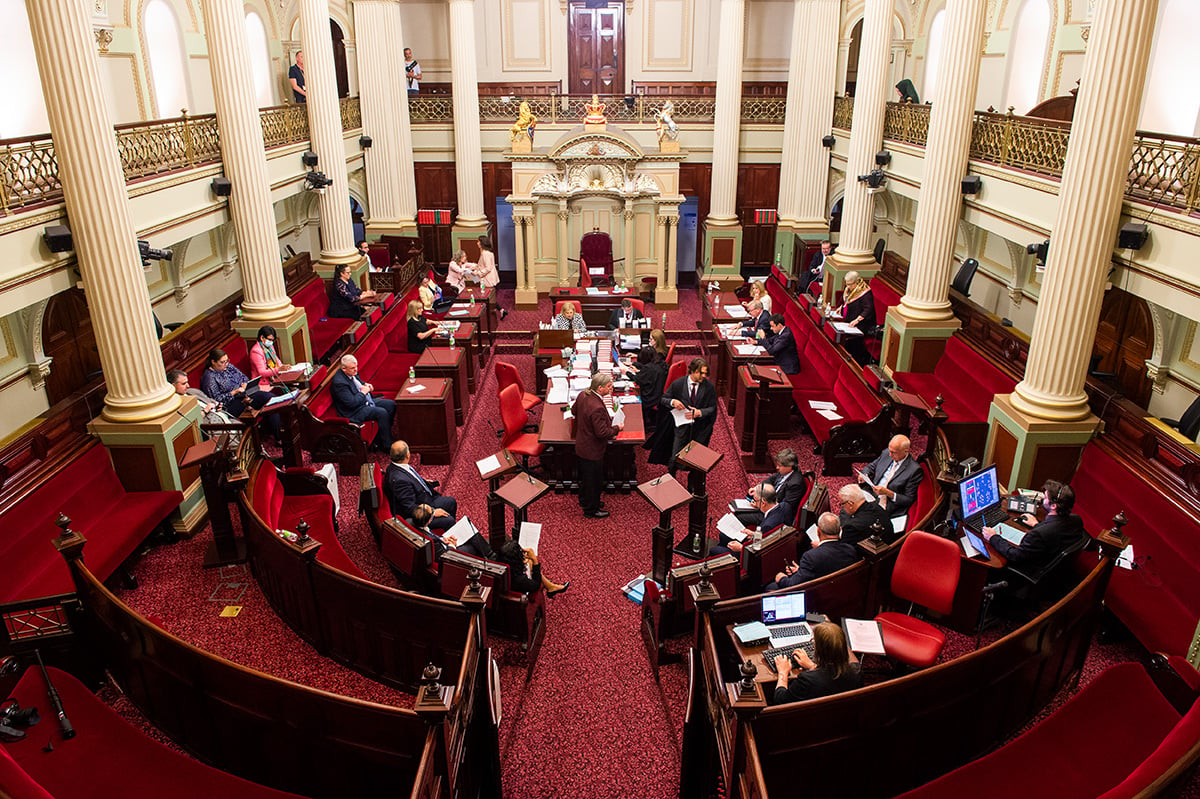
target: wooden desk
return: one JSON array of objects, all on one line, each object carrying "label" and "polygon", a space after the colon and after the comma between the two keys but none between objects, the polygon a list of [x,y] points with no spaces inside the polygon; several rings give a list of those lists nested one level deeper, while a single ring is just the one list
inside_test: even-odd
[{"label": "wooden desk", "polygon": [[444,316],[445,321],[457,321],[461,323],[459,330],[456,334],[456,340],[469,322],[473,335],[472,342],[475,346],[478,357],[478,363],[481,368],[485,365],[487,348],[483,343],[478,333],[481,328],[483,318],[487,312],[487,307],[481,303],[473,306],[466,304],[456,304]]},{"label": "wooden desk", "polygon": [[743,453],[742,458],[744,466],[751,471],[771,471],[772,465],[767,457],[769,439],[789,438],[790,408],[792,400],[792,387],[786,376],[776,367],[757,366],[759,373],[769,377],[764,393],[761,382],[746,364],[738,369],[736,413],[734,417],[735,437]]},{"label": "wooden desk", "polygon": [[[503,545],[506,539],[505,526],[505,502],[497,495],[500,485],[500,478],[516,472],[520,467],[507,449],[502,449],[494,454],[497,459],[497,466],[487,471],[481,471],[480,477],[488,482],[489,490],[487,497],[489,541],[494,551]],[[480,468],[477,460],[476,469]]]},{"label": "wooden desk", "polygon": [[[578,483],[572,421],[562,418],[567,406],[562,404],[545,404],[538,430],[539,442],[546,446],[541,461],[546,464],[551,485],[557,493],[578,490]],[[637,484],[636,447],[646,441],[641,409],[637,404],[622,404],[626,418],[625,428],[607,447],[604,464],[606,489],[628,494]]]},{"label": "wooden desk", "polygon": [[534,335],[533,345],[535,381],[535,394],[544,397],[548,388],[548,382],[543,370],[562,363],[561,350],[567,347],[574,347],[574,332],[569,330],[538,330]]},{"label": "wooden desk", "polygon": [[[393,431],[394,438],[406,440],[412,450],[421,454],[423,464],[449,464],[456,444],[456,432],[451,381],[443,378],[425,377],[413,379],[406,379],[395,399],[397,407]],[[424,386],[423,390],[411,394],[407,389],[418,384]]]},{"label": "wooden desk", "polygon": [[[725,398],[727,410],[730,415],[736,417],[737,405],[738,381],[737,373],[741,366],[752,363],[771,366],[774,362],[773,357],[751,339],[735,339],[725,339],[720,350],[721,354],[721,363],[724,376],[724,393],[718,393]],[[754,344],[757,348],[754,354],[742,355],[737,352],[736,347],[741,346],[747,346]]]},{"label": "wooden desk", "polygon": [[477,355],[479,348],[476,343],[476,325],[470,322],[461,323],[452,338],[440,332],[429,339],[429,346],[434,347],[452,347],[461,348],[465,354],[464,361],[466,369],[468,389],[470,393],[474,393],[478,384],[477,374],[481,368],[481,364],[477,366]]},{"label": "wooden desk", "polygon": [[[549,490],[550,486],[526,473],[519,472],[496,491],[497,497],[505,504],[513,508],[513,524],[511,530],[512,538],[519,540],[519,532],[521,523],[527,520],[528,506],[541,497]],[[494,549],[503,544],[503,539],[499,545],[493,543]]]},{"label": "wooden desk", "polygon": [[444,378],[451,381],[451,394],[454,411],[454,419],[457,426],[463,426],[465,415],[469,407],[469,395],[466,363],[468,359],[466,351],[457,347],[452,348],[430,347],[421,355],[415,365],[414,370],[417,377]]},{"label": "wooden desk", "polygon": [[465,302],[469,305],[470,300],[474,298],[477,305],[484,305],[485,309],[480,318],[482,325],[481,334],[487,337],[489,347],[494,346],[499,322],[498,317],[498,308],[495,287],[467,286],[467,288],[456,297],[456,304]]},{"label": "wooden desk", "polygon": [[[735,624],[728,624],[725,629],[737,653],[740,662],[751,661],[757,668],[755,682],[763,684],[774,684],[777,680],[777,674],[768,667],[762,654],[770,645],[746,646],[740,643],[733,631]],[[774,692],[774,688],[764,688],[769,704]],[[794,666],[789,673],[789,679],[800,674],[799,668]]]},{"label": "wooden desk", "polygon": [[706,483],[707,475],[723,458],[723,454],[695,441],[691,441],[677,453],[676,464],[688,471],[688,490],[693,496],[693,501],[689,508],[688,536],[675,548],[675,552],[683,556],[696,559],[706,557],[709,541],[707,537],[708,523],[708,496],[706,492]]},{"label": "wooden desk", "polygon": [[598,294],[589,294],[585,288],[553,288],[550,293],[550,298],[555,305],[561,300],[568,299],[576,301],[580,304],[585,322],[590,329],[606,329],[612,311],[619,307],[623,299],[638,297],[633,291],[627,291],[620,293],[615,293],[605,290]]}]

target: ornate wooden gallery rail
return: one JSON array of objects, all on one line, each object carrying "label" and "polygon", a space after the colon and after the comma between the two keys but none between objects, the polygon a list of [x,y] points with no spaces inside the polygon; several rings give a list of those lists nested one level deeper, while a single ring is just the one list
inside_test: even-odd
[{"label": "ornate wooden gallery rail", "polygon": [[[220,161],[218,128],[215,114],[192,116],[185,114],[176,118],[119,125],[114,130],[127,182],[179,169],[190,168]],[[7,214],[14,210],[54,201],[61,197],[54,146],[49,134],[40,136],[0,140],[0,213]],[[307,116],[304,108],[295,104],[261,109],[260,114],[265,146],[269,148],[306,141],[309,137]],[[359,98],[352,97],[340,100],[343,131],[362,127]]]}]

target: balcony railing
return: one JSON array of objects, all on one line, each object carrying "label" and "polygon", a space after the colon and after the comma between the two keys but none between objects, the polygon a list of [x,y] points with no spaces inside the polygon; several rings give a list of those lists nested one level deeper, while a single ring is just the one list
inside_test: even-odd
[{"label": "balcony railing", "polygon": [[[117,146],[126,180],[132,181],[168,172],[220,162],[219,133],[215,115],[185,116],[175,118],[115,126]],[[62,197],[53,143],[49,135],[0,141],[0,212],[7,214],[14,210],[56,201]],[[306,110],[303,106],[287,105],[261,109],[260,114],[265,146],[269,148],[306,141],[309,137]],[[343,131],[361,127],[361,114],[358,97],[342,98],[340,106]]]},{"label": "balcony railing", "polygon": [[[640,95],[627,99],[606,100],[605,117],[616,124],[646,124],[654,122],[654,115],[669,98],[674,106],[674,119],[678,122],[712,124],[715,113],[715,98],[699,96],[668,97],[664,96],[646,97]],[[522,98],[529,103],[531,111],[542,124],[582,123],[591,95],[551,95],[529,96]],[[450,95],[427,95],[408,98],[411,122],[448,123],[453,122],[453,101]],[[741,119],[744,123],[782,124],[787,98],[749,95],[742,98]],[[517,119],[520,99],[495,96],[479,96],[479,111],[481,123],[511,123]]]}]

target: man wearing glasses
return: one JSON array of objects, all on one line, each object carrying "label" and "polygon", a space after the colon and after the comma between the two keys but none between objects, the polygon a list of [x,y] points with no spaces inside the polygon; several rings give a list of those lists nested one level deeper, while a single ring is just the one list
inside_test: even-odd
[{"label": "man wearing glasses", "polygon": [[877,502],[869,501],[865,493],[858,485],[848,484],[840,489],[837,496],[840,509],[839,519],[841,524],[841,540],[854,545],[877,533],[887,542],[894,540],[895,534],[888,514]]}]

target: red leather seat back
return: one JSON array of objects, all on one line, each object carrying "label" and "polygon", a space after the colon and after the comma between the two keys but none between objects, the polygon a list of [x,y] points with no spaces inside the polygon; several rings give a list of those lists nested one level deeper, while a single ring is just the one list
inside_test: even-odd
[{"label": "red leather seat back", "polygon": [[521,401],[522,393],[516,385],[508,385],[499,392],[499,401],[504,431],[502,446],[507,447],[522,435],[527,416]]},{"label": "red leather seat back", "polygon": [[896,561],[891,580],[891,591],[894,596],[910,601],[942,614],[949,614],[952,610],[961,567],[960,550],[955,542],[922,531],[912,531],[906,537]]},{"label": "red leather seat back", "polygon": [[577,314],[581,314],[582,312],[581,304],[575,300],[558,300],[555,305],[555,315],[561,314],[564,306],[568,304],[572,305],[574,307]]}]

